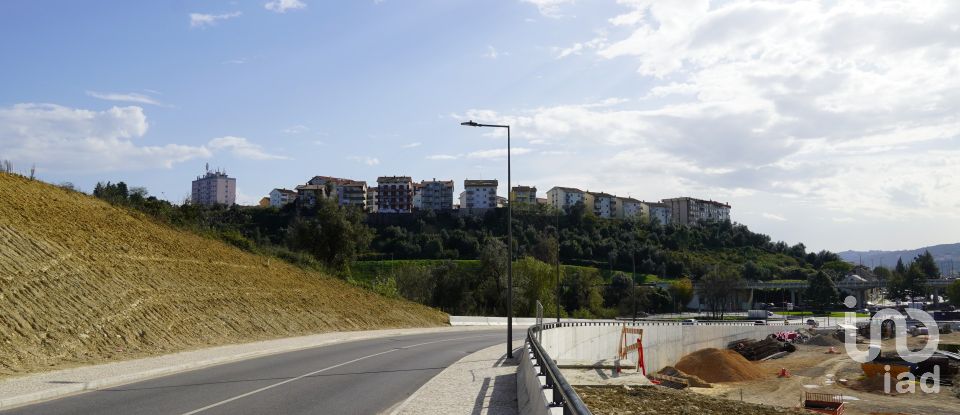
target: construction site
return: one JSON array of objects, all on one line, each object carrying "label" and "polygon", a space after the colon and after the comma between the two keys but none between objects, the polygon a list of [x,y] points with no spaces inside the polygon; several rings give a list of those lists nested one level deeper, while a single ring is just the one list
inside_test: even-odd
[{"label": "construction site", "polygon": [[[729,342],[726,347],[704,348],[685,355],[673,364],[643,375],[643,368],[631,362],[613,368],[565,369],[565,374],[593,413],[598,414],[766,414],[789,413],[860,414],[960,414],[960,355],[955,354],[960,345],[957,323],[941,323],[937,353],[920,363],[910,363],[899,357],[896,351],[896,334],[884,333],[879,357],[867,363],[859,363],[847,355],[844,345],[845,331],[836,327],[817,329],[812,327],[788,328],[761,339],[744,338]],[[922,349],[931,338],[925,330],[912,329],[901,338],[912,352]],[[855,340],[859,350],[868,350],[869,332],[862,323]]]}]

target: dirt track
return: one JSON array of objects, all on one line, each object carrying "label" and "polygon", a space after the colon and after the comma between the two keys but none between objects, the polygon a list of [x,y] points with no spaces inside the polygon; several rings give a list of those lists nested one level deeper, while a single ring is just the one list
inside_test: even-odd
[{"label": "dirt track", "polygon": [[388,299],[317,273],[307,272],[274,259],[252,255],[219,242],[166,227],[142,215],[115,208],[92,197],[0,173],[0,345],[0,377],[74,365],[129,358],[213,345],[329,331],[443,325],[446,315],[416,304]]}]

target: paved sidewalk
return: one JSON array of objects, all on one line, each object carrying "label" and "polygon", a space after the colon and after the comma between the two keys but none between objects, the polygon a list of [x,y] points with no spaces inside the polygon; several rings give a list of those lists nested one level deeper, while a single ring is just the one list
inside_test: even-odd
[{"label": "paved sidewalk", "polygon": [[516,381],[517,365],[516,357],[522,349],[523,340],[518,340],[513,343],[515,359],[507,359],[503,344],[490,347],[469,355],[445,369],[423,386],[406,401],[394,408],[390,415],[452,414],[491,415],[514,415],[518,414]]},{"label": "paved sidewalk", "polygon": [[0,410],[77,393],[84,391],[116,386],[184,371],[252,358],[348,341],[416,334],[456,331],[490,330],[490,327],[453,327],[398,329],[348,332],[337,332],[215,347],[154,357],[46,372],[7,379],[0,381]]}]

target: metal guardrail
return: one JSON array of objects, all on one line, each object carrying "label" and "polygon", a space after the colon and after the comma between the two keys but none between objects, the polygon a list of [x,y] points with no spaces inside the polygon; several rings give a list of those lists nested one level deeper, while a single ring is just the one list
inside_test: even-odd
[{"label": "metal guardrail", "polygon": [[593,415],[572,387],[563,376],[555,361],[544,351],[540,343],[539,339],[543,330],[559,327],[582,325],[623,325],[623,323],[615,322],[580,323],[553,323],[542,323],[528,328],[527,341],[530,345],[531,351],[539,369],[538,376],[545,376],[546,384],[545,388],[552,388],[553,394],[550,406],[555,407],[562,407],[564,415]]}]

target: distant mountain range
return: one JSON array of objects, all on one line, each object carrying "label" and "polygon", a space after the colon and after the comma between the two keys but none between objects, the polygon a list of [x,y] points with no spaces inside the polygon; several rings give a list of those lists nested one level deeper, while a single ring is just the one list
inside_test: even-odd
[{"label": "distant mountain range", "polygon": [[902,258],[905,264],[909,263],[912,259],[927,250],[933,255],[943,274],[960,273],[960,243],[929,246],[912,250],[888,251],[870,250],[872,251],[854,251],[850,250],[837,253],[845,261],[856,264],[861,264],[872,267],[882,265],[886,267],[893,268],[899,258]]}]

